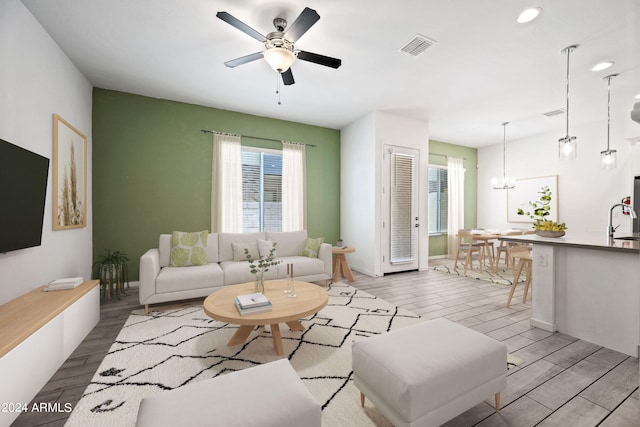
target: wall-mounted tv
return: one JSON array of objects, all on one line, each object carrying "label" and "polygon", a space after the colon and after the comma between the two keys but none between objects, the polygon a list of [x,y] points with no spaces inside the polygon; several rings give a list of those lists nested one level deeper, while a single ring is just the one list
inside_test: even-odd
[{"label": "wall-mounted tv", "polygon": [[49,164],[49,159],[0,139],[0,225],[2,229],[0,236],[0,253],[37,246],[41,244],[46,195]]}]

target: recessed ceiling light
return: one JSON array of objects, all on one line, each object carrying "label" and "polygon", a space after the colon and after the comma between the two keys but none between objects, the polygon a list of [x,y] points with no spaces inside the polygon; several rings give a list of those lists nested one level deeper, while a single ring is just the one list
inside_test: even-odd
[{"label": "recessed ceiling light", "polygon": [[592,71],[601,71],[606,69],[610,67],[614,64],[614,61],[606,61],[596,64],[593,68],[592,66]]},{"label": "recessed ceiling light", "polygon": [[529,8],[524,11],[518,16],[517,21],[518,23],[523,24],[529,22],[533,20],[542,12],[542,8],[538,7],[533,7],[535,8]]}]

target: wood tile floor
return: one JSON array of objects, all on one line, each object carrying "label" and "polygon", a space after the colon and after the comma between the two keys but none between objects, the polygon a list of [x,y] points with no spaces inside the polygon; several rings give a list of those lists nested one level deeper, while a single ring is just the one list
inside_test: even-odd
[{"label": "wood tile floor", "polygon": [[[502,426],[517,427],[540,426],[613,427],[640,426],[639,376],[638,359],[558,333],[554,334],[529,326],[530,302],[522,304],[522,289],[517,290],[510,308],[504,308],[510,287],[434,271],[392,274],[378,279],[356,273],[353,286],[428,318],[444,317],[479,331],[506,343],[512,354],[523,359],[524,363],[510,371],[507,388],[501,395],[502,409],[497,415],[489,403],[492,399],[478,405],[449,422],[444,426]],[[112,299],[101,304],[101,321],[34,399],[34,402],[56,402],[76,404],[131,311],[139,307],[137,289],[133,287],[122,300]],[[18,417],[12,426],[62,426],[68,417],[67,413],[24,413]]]}]

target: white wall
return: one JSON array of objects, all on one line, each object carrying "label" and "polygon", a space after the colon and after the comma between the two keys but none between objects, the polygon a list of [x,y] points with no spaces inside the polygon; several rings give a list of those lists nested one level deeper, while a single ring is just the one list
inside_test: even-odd
[{"label": "white wall", "polygon": [[53,128],[53,114],[57,113],[87,136],[87,154],[88,164],[87,175],[87,228],[57,231],[52,231],[52,163],[50,163],[42,241],[42,246],[0,254],[0,305],[56,278],[81,276],[89,280],[92,260],[92,212],[91,181],[92,87],[19,0],[1,0],[0,5],[0,57],[3,61],[0,70],[0,138],[46,157],[52,160]]},{"label": "white wall", "polygon": [[[558,194],[551,197],[558,197],[559,220],[567,224],[568,232],[584,232],[606,234],[607,222],[609,208],[626,196],[633,196],[633,181],[631,143],[625,139],[631,136],[617,129],[613,124],[625,118],[612,118],[611,137],[611,148],[617,150],[618,168],[611,170],[600,169],[600,152],[606,148],[606,114],[601,121],[579,126],[571,127],[571,135],[577,136],[578,146],[578,155],[577,159],[567,161],[558,159],[558,139],[565,135],[565,131],[509,142],[507,137],[507,174],[519,178],[527,178],[552,175],[558,175]],[[506,191],[491,189],[491,177],[502,175],[502,142],[496,145],[478,149],[478,227],[490,228],[529,227],[530,224],[507,222],[506,209]],[[631,232],[631,223],[629,217],[621,215],[617,209],[614,218],[614,225],[621,224],[618,232]],[[640,135],[640,124],[637,130]],[[516,122],[509,126],[517,126]]]},{"label": "white wall", "polygon": [[[428,163],[428,123],[385,112],[376,111],[369,114],[341,130],[341,236],[345,244],[356,248],[356,252],[348,255],[350,266],[355,270],[371,276],[379,276],[383,275],[382,254],[382,215],[381,208],[382,146],[386,144],[418,149],[420,153],[419,182],[427,183]],[[428,230],[426,226],[420,228],[419,250],[420,268],[428,268]],[[427,195],[424,187],[419,185],[419,213],[426,225],[427,208]]]},{"label": "white wall", "polygon": [[376,192],[377,166],[380,149],[378,149],[375,134],[375,113],[371,113],[341,130],[341,153],[340,180],[341,184],[340,203],[340,236],[346,245],[356,247],[356,252],[348,255],[348,260],[352,269],[371,276],[379,275],[381,271],[381,249],[379,244],[380,238],[380,233],[374,225],[380,221],[378,215],[380,202]]}]

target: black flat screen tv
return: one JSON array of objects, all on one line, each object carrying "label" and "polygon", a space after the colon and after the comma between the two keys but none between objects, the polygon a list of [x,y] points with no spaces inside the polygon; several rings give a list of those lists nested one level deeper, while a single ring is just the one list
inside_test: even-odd
[{"label": "black flat screen tv", "polygon": [[0,234],[0,253],[37,246],[41,244],[46,195],[49,164],[49,159],[25,149],[0,139],[0,226],[2,230]]}]

